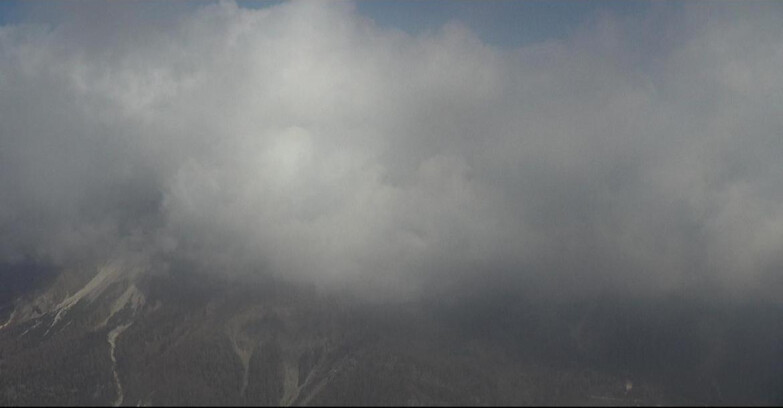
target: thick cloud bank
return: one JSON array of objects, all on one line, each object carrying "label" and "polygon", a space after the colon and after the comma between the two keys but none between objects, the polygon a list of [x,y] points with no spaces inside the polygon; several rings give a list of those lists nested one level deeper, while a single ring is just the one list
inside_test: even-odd
[{"label": "thick cloud bank", "polygon": [[702,286],[744,294],[782,287],[783,245],[783,13],[778,4],[695,5],[676,10],[654,6],[649,15],[620,18],[609,14],[592,17],[570,38],[511,49],[486,44],[457,22],[417,36],[377,26],[347,3],[306,2],[248,11],[226,2],[151,20],[138,7],[85,4],[56,24],[17,24],[0,27],[0,256],[4,262],[33,258],[62,265],[132,256],[142,259],[187,258],[215,271],[258,270],[319,283],[354,286],[387,293],[412,293],[429,288],[505,282],[564,296],[618,290],[649,294]]}]

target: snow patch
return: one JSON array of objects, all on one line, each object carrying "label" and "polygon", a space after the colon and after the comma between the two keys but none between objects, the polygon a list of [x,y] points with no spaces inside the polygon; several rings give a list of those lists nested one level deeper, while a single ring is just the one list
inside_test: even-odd
[{"label": "snow patch", "polygon": [[41,320],[38,320],[35,324],[27,329],[22,333],[20,334],[18,338],[20,338],[22,337],[32,330],[38,327],[42,322]]},{"label": "snow patch", "polygon": [[298,396],[301,388],[298,384],[298,364],[292,364],[286,359],[283,363],[283,388],[284,394],[279,402],[281,406],[290,406]]},{"label": "snow patch", "polygon": [[112,364],[112,369],[115,385],[117,389],[117,397],[112,406],[120,406],[123,401],[123,390],[116,368],[116,362],[115,353],[116,341],[120,334],[129,327],[133,323],[125,323],[127,324],[119,325],[108,333],[107,340],[110,346],[110,356]]},{"label": "snow patch", "polygon": [[[57,312],[51,325],[50,328],[57,324],[68,311],[75,305],[83,299],[91,301],[95,300],[109,285],[117,281],[121,275],[135,275],[139,270],[127,267],[120,261],[116,261],[107,264],[100,268],[99,272],[81,289],[58,304],[55,308]],[[138,295],[130,294],[131,298],[135,297],[137,303],[140,293],[137,289]]]},{"label": "snow patch", "polygon": [[1,330],[8,326],[13,320],[16,314],[16,310],[14,310],[11,314],[8,319],[4,324],[0,325],[0,330]]},{"label": "snow patch", "polygon": [[99,327],[102,327],[106,325],[112,317],[122,310],[129,306],[134,314],[145,304],[146,299],[143,293],[139,290],[135,284],[130,284],[120,297],[116,299],[112,306],[108,317],[101,323]]}]

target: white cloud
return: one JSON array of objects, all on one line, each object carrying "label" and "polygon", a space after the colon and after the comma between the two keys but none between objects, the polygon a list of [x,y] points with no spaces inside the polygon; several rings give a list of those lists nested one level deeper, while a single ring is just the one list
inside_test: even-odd
[{"label": "white cloud", "polygon": [[[397,293],[426,289],[435,282],[499,278],[552,286],[566,294],[619,289],[642,292],[678,289],[693,283],[758,289],[783,266],[777,253],[783,244],[783,216],[777,205],[783,198],[781,65],[783,61],[781,12],[752,6],[724,14],[714,5],[688,8],[682,17],[665,12],[637,19],[602,16],[588,23],[571,38],[509,50],[484,44],[460,23],[450,23],[434,33],[415,36],[377,27],[349,5],[305,2],[249,11],[228,2],[179,13],[165,24],[131,18],[119,36],[73,17],[56,26],[11,25],[0,28],[0,189],[0,256],[9,261],[25,254],[59,261],[116,256],[117,248],[135,248],[152,256],[174,252],[222,270],[256,267],[295,278]],[[640,40],[661,34],[661,43]]]}]

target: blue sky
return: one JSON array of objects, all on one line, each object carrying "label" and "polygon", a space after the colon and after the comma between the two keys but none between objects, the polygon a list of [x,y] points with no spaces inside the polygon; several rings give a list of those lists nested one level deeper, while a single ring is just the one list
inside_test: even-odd
[{"label": "blue sky", "polygon": [[18,18],[18,6],[17,2],[7,1],[9,2],[0,2],[0,24],[5,24],[16,21]]},{"label": "blue sky", "polygon": [[375,1],[357,2],[359,12],[370,17],[383,26],[392,26],[414,33],[438,27],[451,20],[460,21],[468,26],[485,42],[498,45],[522,45],[552,38],[563,38],[596,12],[605,11],[618,14],[639,13],[649,6],[649,2],[633,1],[485,1],[439,1],[425,2],[407,0],[409,1]]},{"label": "blue sky", "polygon": [[[586,1],[580,0],[558,1],[511,1],[507,0],[485,1],[424,1],[414,0],[394,1],[382,0],[378,1],[360,1],[355,4],[360,14],[370,17],[380,26],[398,28],[413,34],[435,29],[450,21],[459,21],[471,28],[484,42],[497,45],[519,46],[552,38],[564,38],[583,22],[600,11],[620,15],[640,15],[652,5],[648,1]],[[0,25],[28,20],[50,19],[55,13],[49,13],[46,9],[57,9],[52,3],[5,1],[0,3]],[[250,8],[268,7],[281,1],[238,1],[239,6]],[[210,1],[189,2],[189,6],[200,6]]]}]

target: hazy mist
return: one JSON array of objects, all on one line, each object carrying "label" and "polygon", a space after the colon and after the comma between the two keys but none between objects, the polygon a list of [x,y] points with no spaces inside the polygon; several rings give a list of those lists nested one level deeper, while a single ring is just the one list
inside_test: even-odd
[{"label": "hazy mist", "polygon": [[0,263],[36,262],[61,266],[125,261],[144,268],[165,268],[170,259],[186,259],[217,273],[267,273],[329,287],[346,287],[364,294],[411,297],[504,287],[548,297],[575,297],[619,292],[640,296],[680,291],[782,300],[783,284],[783,9],[779,3],[658,5],[643,16],[618,16],[608,12],[589,17],[570,37],[512,48],[485,43],[458,20],[416,35],[377,25],[349,3],[293,2],[252,11],[228,2],[159,12],[164,6],[80,3],[56,6],[63,13],[48,23],[17,23],[0,26]]}]

